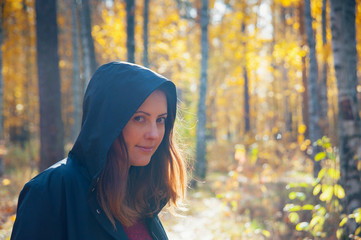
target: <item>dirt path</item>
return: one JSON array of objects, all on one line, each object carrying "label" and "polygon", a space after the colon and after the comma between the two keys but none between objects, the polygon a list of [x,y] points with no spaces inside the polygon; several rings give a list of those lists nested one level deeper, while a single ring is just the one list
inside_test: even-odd
[{"label": "dirt path", "polygon": [[214,240],[212,239],[231,240],[245,239],[260,240],[265,239],[264,237],[250,230],[250,225],[247,220],[240,217],[236,219],[231,215],[227,215],[228,209],[223,203],[222,200],[212,196],[207,196],[208,194],[201,191],[199,192],[194,192],[190,194],[188,202],[188,211],[181,214],[184,216],[174,216],[166,211],[162,212],[160,216],[165,229],[170,240]]},{"label": "dirt path", "polygon": [[[220,233],[222,222],[218,221],[221,217],[222,213],[222,203],[219,199],[213,198],[207,198],[205,199],[192,199],[191,205],[194,205],[189,207],[189,211],[185,213],[185,216],[178,217],[172,216],[168,213],[162,214],[162,219],[168,235],[169,239],[176,240],[186,240],[197,239],[208,240],[215,239],[215,235],[218,239],[222,239],[226,240],[231,238],[224,233]],[[197,209],[195,205],[198,205]]]}]

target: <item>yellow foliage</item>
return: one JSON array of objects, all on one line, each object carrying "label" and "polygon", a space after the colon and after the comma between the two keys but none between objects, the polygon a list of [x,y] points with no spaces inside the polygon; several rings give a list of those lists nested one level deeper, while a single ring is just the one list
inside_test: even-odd
[{"label": "yellow foliage", "polygon": [[298,133],[300,134],[304,134],[307,128],[308,127],[304,124],[300,124],[302,125],[299,125],[298,129]]},{"label": "yellow foliage", "polygon": [[96,44],[94,45],[98,51],[102,53],[102,58],[104,58],[104,61],[111,61],[115,59],[125,59],[126,53],[126,29],[124,20],[126,15],[124,7],[124,4],[116,4],[114,8],[114,13],[105,9],[102,11],[102,15],[103,22],[101,25],[97,24],[93,26],[92,31],[92,35]]},{"label": "yellow foliage", "polygon": [[293,27],[295,30],[299,30],[300,26],[301,25],[297,22],[295,22],[294,24],[293,22]]},{"label": "yellow foliage", "polygon": [[357,223],[361,223],[361,208],[356,208],[358,209],[354,210],[353,214],[355,215],[355,220]]},{"label": "yellow foliage", "polygon": [[344,217],[339,224],[340,227],[343,227],[348,220],[348,217]]},{"label": "yellow foliage", "polygon": [[319,191],[320,193],[321,188],[321,184],[317,184],[314,188],[313,190],[313,194],[314,196],[318,195]]},{"label": "yellow foliage", "polygon": [[10,185],[11,181],[7,178],[4,178],[2,181],[3,186],[7,186]]},{"label": "yellow foliage", "polygon": [[312,142],[308,139],[307,139],[301,144],[300,149],[301,151],[305,151],[311,143]]},{"label": "yellow foliage", "polygon": [[312,228],[316,226],[318,224],[322,224],[322,221],[324,221],[324,217],[320,216],[314,216],[310,222],[309,226]]},{"label": "yellow foliage", "polygon": [[[3,120],[5,137],[10,136],[15,138],[26,131],[33,132],[35,130],[30,128],[31,124],[37,125],[37,115],[38,110],[37,103],[37,91],[36,74],[35,41],[35,24],[34,11],[24,11],[24,2],[29,8],[33,8],[34,2],[32,1],[25,2],[21,0],[15,0],[13,1],[8,1],[4,6],[2,18],[3,18],[2,26],[4,35],[2,46],[3,69],[2,73],[3,81]],[[14,130],[10,133],[10,129]]]},{"label": "yellow foliage", "polygon": [[333,186],[328,185],[326,184],[322,184],[322,192],[319,198],[320,198],[321,201],[325,201],[327,202],[331,200],[333,195]]},{"label": "yellow foliage", "polygon": [[327,170],[327,174],[332,178],[336,180],[338,180],[340,177],[340,171],[336,169],[332,168],[330,168]]},{"label": "yellow foliage", "polygon": [[342,186],[341,186],[337,184],[335,184],[334,189],[335,196],[339,198],[339,199],[343,199],[345,196],[345,192]]},{"label": "yellow foliage", "polygon": [[[303,143],[305,138],[304,135],[298,135],[297,138],[297,142],[302,146],[302,142]],[[299,148],[302,150],[300,151],[305,151],[307,147],[305,146],[303,146],[303,148]]]},{"label": "yellow foliage", "polygon": [[341,238],[343,234],[343,229],[337,229],[336,233],[337,239],[341,239]]},{"label": "yellow foliage", "polygon": [[297,6],[299,1],[300,0],[275,0],[276,3],[279,3],[284,7]]},{"label": "yellow foliage", "polygon": [[23,8],[22,1],[23,0],[12,0],[11,2],[10,0],[11,8],[15,11],[17,11],[22,9]]},{"label": "yellow foliage", "polygon": [[361,227],[358,227],[355,231],[355,235],[358,236],[361,232]]}]

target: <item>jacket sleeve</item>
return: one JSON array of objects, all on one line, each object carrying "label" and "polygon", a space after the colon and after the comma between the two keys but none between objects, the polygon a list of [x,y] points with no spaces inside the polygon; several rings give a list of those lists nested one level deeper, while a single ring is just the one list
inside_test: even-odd
[{"label": "jacket sleeve", "polygon": [[58,207],[52,195],[47,187],[36,182],[31,181],[25,185],[19,196],[16,219],[12,231],[11,240],[37,240],[60,239],[64,239],[64,232],[62,228],[61,214],[61,209],[56,209]]}]

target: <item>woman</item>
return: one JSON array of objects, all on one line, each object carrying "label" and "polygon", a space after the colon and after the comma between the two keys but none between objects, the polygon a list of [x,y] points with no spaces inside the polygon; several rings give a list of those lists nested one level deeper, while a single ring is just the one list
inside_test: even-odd
[{"label": "woman", "polygon": [[42,240],[67,239],[71,240],[136,239],[168,239],[158,217],[160,210],[168,203],[176,204],[178,200],[184,197],[186,177],[184,164],[173,142],[173,127],[175,119],[177,102],[175,85],[162,76],[140,66],[122,62],[111,62],[100,67],[90,81],[84,97],[82,127],[79,135],[68,157],[41,173],[25,185],[19,197],[18,208],[11,239]]}]

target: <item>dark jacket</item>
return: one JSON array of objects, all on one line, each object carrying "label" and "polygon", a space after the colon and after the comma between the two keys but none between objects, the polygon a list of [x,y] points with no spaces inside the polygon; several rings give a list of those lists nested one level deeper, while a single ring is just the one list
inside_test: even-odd
[{"label": "dark jacket", "polygon": [[[163,77],[145,68],[133,64],[117,62],[113,62],[102,66],[98,69],[90,81],[84,97],[82,127],[79,135],[67,158],[59,162],[41,173],[26,184],[20,194],[18,204],[17,215],[11,238],[13,240],[84,240],[128,239],[120,223],[116,220],[116,231],[100,207],[96,195],[96,188],[109,148],[134,113],[151,93],[160,86],[164,85],[174,98],[168,100],[168,104],[176,104],[176,92],[174,84]],[[152,218],[145,220],[153,238],[158,240],[167,239],[166,234],[158,217],[155,213]]]}]

